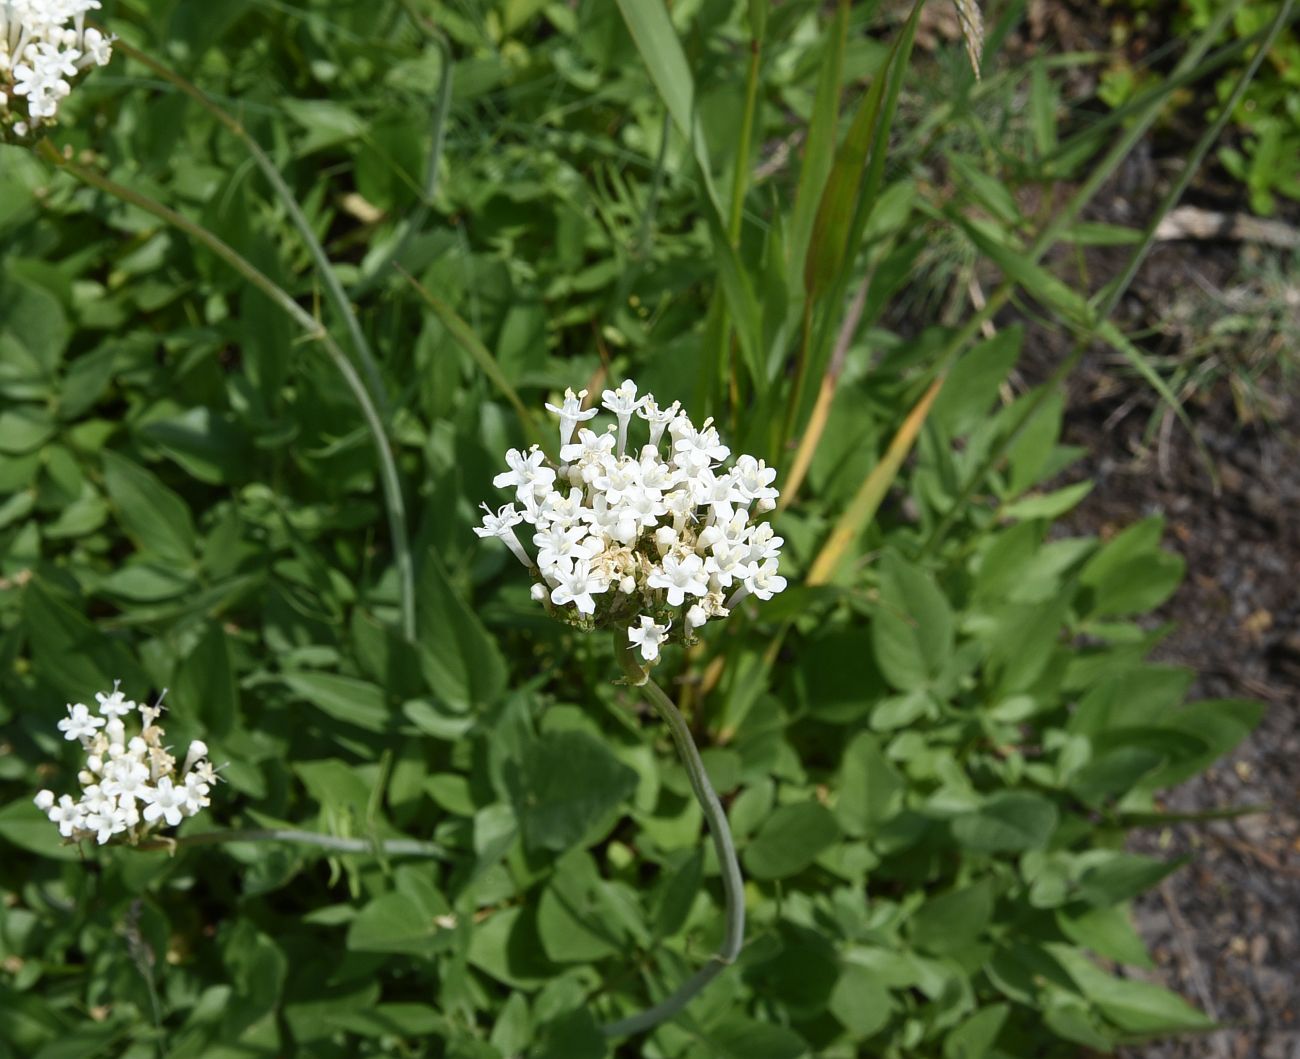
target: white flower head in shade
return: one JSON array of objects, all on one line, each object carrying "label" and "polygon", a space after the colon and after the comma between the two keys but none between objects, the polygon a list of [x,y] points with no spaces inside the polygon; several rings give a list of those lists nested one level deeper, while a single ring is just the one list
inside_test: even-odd
[{"label": "white flower head in shade", "polygon": [[[751,455],[741,455],[727,468],[730,451],[710,419],[697,427],[675,402],[662,407],[651,394],[639,394],[635,381],[628,380],[602,393],[602,403],[614,422],[592,422],[598,410],[582,408],[586,393],[567,390],[560,402],[545,406],[559,418],[559,464],[550,464],[539,448],[506,453],[507,470],[494,477],[495,486],[514,490],[514,502],[494,513],[489,508],[477,535],[499,537],[535,578],[531,595],[558,616],[582,628],[618,629],[629,650],[637,649],[646,666],[659,660],[661,646],[672,640],[689,643],[709,620],[725,616],[747,595],[764,601],[786,586],[778,571],[782,539],[757,517],[776,507],[775,470]],[[522,522],[530,526],[519,533],[534,545],[536,558],[529,555],[514,528]],[[629,431],[649,435],[640,443],[629,436]]]},{"label": "white flower head in shade", "polygon": [[[157,723],[162,711],[161,701],[149,707],[127,700],[115,681],[113,691],[96,693],[98,713],[81,703],[67,705],[67,716],[56,725],[68,740],[80,742],[87,758],[78,774],[82,787],[81,797],[57,796],[50,790],[40,790],[33,801],[68,840],[94,839],[102,845],[119,836],[134,845],[161,826],[175,826],[210,804],[209,794],[218,777],[207,757],[209,748],[201,740],[192,741],[180,766],[164,742],[164,729]],[[140,720],[138,733],[128,733],[125,720],[138,712]]]},{"label": "white flower head in shade", "polygon": [[22,139],[55,122],[61,102],[70,94],[74,83],[83,71],[93,66],[105,66],[111,58],[113,38],[85,22],[87,15],[101,7],[99,0],[0,0],[0,142],[13,138]]}]

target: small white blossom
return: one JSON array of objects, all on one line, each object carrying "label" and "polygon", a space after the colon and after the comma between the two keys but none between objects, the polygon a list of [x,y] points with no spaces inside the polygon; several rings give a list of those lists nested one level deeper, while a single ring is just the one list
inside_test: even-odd
[{"label": "small white blossom", "polygon": [[[751,594],[765,600],[786,585],[777,571],[782,539],[754,518],[776,505],[775,470],[753,456],[740,455],[731,468],[725,465],[731,454],[711,420],[697,427],[675,402],[665,408],[629,380],[602,393],[602,403],[616,421],[599,428],[595,409],[582,409],[585,392],[566,391],[562,404],[547,406],[560,420],[559,466],[549,465],[539,449],[506,453],[507,470],[493,480],[498,487],[515,489],[518,511],[513,504],[487,515],[475,532],[481,537],[498,536],[532,569],[532,598],[552,603],[558,616],[580,626],[617,629],[648,664],[657,661],[668,638],[688,642],[707,621],[728,616],[729,606]],[[530,526],[536,560],[529,560],[514,534],[520,521]],[[649,441],[629,448],[628,434],[634,416],[645,422]]]},{"label": "small white blossom", "polygon": [[86,14],[101,7],[99,0],[0,0],[0,142],[10,134],[22,139],[56,119],[61,102],[71,93],[74,80],[88,67],[106,65],[111,59],[113,37],[85,24]]},{"label": "small white blossom", "polygon": [[[80,740],[87,755],[77,777],[83,788],[78,799],[66,794],[56,800],[52,791],[42,789],[33,800],[66,839],[81,840],[93,838],[101,845],[123,834],[134,844],[162,822],[171,827],[206,807],[217,774],[207,759],[208,747],[200,739],[190,743],[183,767],[177,772],[177,762],[164,743],[165,733],[156,723],[161,712],[161,700],[152,706],[140,705],[125,698],[115,682],[112,692],[95,694],[101,715],[92,714],[84,704],[69,704],[68,717],[57,723],[67,738]],[[139,734],[128,734],[124,718],[138,712],[141,723]]]},{"label": "small white blossom", "polygon": [[92,715],[84,704],[67,704],[68,717],[58,722],[57,726],[64,734],[67,740],[84,740],[93,737],[96,731],[107,723],[104,718]]},{"label": "small white blossom", "polygon": [[592,418],[598,414],[598,410],[594,408],[583,410],[582,405],[588,391],[584,389],[575,394],[571,388],[566,390],[561,407],[546,403],[545,407],[560,418],[560,444],[561,450],[570,443],[576,425]]},{"label": "small white blossom", "polygon": [[671,624],[659,625],[650,616],[641,615],[639,627],[633,626],[628,628],[628,639],[631,644],[640,648],[643,661],[654,662],[658,660],[660,646],[667,638]]}]

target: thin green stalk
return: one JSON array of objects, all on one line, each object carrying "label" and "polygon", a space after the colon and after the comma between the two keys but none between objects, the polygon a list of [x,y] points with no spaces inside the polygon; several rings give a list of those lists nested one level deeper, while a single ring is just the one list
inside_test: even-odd
[{"label": "thin green stalk", "polygon": [[1290,14],[1295,0],[1285,0],[1251,62],[1238,79],[1230,96],[1215,119],[1198,140],[1177,177],[1150,218],[1141,241],[1130,255],[1122,272],[1098,294],[1094,302],[1093,325],[1080,335],[1070,353],[1028,403],[1012,429],[986,456],[965,483],[949,509],[923,544],[920,554],[928,555],[939,545],[976,487],[988,474],[1027,425],[1047,397],[1065,378],[1079,361],[1101,323],[1108,318],[1132,282],[1155,242],[1156,231],[1163,218],[1176,206],[1209,150],[1220,135]]},{"label": "thin green stalk", "polygon": [[453,61],[447,41],[433,26],[425,21],[412,5],[406,5],[406,12],[417,26],[439,51],[441,62],[440,79],[430,125],[430,149],[425,165],[425,177],[418,206],[402,223],[402,232],[364,278],[353,288],[353,294],[358,297],[372,288],[384,275],[387,266],[399,260],[413,238],[422,228],[432,206],[437,189],[440,169],[445,146],[445,135],[452,94]]},{"label": "thin green stalk", "polygon": [[332,264],[292,191],[284,180],[275,164],[240,121],[223,109],[194,84],[154,58],[122,41],[117,41],[115,48],[146,67],[197,102],[242,142],[281,202],[308,249],[324,285],[328,301],[344,322],[351,343],[368,381],[372,396],[379,406],[383,418],[388,419],[386,390],[373,352],[347,295],[338,279]]},{"label": "thin green stalk", "polygon": [[736,960],[743,945],[745,917],[743,879],[725,812],[708,778],[705,767],[685,719],[665,692],[651,679],[635,676],[629,671],[629,679],[645,679],[643,687],[658,713],[668,726],[696,797],[703,811],[710,830],[722,877],[725,907],[725,930],[722,944],[712,959],[666,999],[637,1014],[602,1026],[602,1033],[608,1037],[622,1037],[644,1032],[675,1016],[716,977]]},{"label": "thin green stalk", "polygon": [[438,844],[412,839],[386,839],[350,838],[291,828],[273,829],[238,829],[203,832],[173,838],[161,837],[142,842],[135,848],[143,850],[175,849],[180,847],[249,842],[256,843],[284,843],[314,846],[331,852],[405,856],[423,856],[443,860],[450,859],[450,854]]},{"label": "thin green stalk", "polygon": [[212,232],[188,218],[151,198],[65,158],[49,140],[43,140],[37,146],[38,153],[48,161],[85,183],[147,212],[189,236],[220,258],[301,326],[307,338],[322,345],[351,391],[370,431],[378,458],[381,484],[399,580],[403,635],[413,642],[416,634],[414,574],[406,526],[406,517],[399,476],[383,422],[366,387],[347,356],[324,328],[283,289]]}]

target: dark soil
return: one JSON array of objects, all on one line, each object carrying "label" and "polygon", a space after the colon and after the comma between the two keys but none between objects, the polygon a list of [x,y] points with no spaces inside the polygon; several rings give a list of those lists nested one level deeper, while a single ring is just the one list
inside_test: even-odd
[{"label": "dark soil", "polygon": [[[1234,753],[1163,799],[1167,811],[1192,813],[1238,806],[1264,806],[1252,815],[1138,833],[1133,848],[1170,859],[1190,854],[1191,862],[1135,904],[1135,920],[1157,963],[1149,976],[1199,1005],[1225,1028],[1209,1035],[1137,1043],[1120,1053],[1128,1059],[1300,1059],[1300,572],[1300,255],[1225,241],[1182,240],[1159,244],[1118,308],[1115,319],[1164,367],[1194,370],[1182,397],[1214,474],[1187,429],[1162,408],[1152,390],[1113,352],[1094,347],[1069,381],[1065,442],[1085,447],[1088,454],[1070,478],[1091,477],[1096,489],[1070,518],[1067,530],[1111,535],[1144,516],[1161,515],[1166,519],[1166,545],[1186,559],[1187,579],[1153,618],[1177,623],[1154,657],[1196,671],[1195,698],[1250,698],[1268,705],[1260,726]],[[1104,10],[1063,0],[1029,0],[1026,34],[1011,44],[1029,54],[1076,49],[1108,50],[1121,38],[1133,63],[1165,53],[1177,35],[1155,15],[1138,30],[1115,34],[1127,4]],[[1203,126],[1205,109],[1197,104],[1157,127],[1094,204],[1093,219],[1143,227]],[[1242,194],[1211,159],[1183,201],[1226,213],[1248,210]],[[1030,323],[1025,382],[1041,381],[1070,352],[1070,337]],[[1121,267],[1126,250],[1088,252],[1085,276],[1068,254],[1055,261],[1055,270],[1079,290],[1095,290]],[[1241,329],[1215,341],[1215,322],[1236,315]],[[1277,219],[1300,228],[1300,208],[1289,202]],[[1079,84],[1071,97],[1088,100],[1095,85]],[[1210,85],[1197,97],[1208,104]]]},{"label": "dark soil", "polygon": [[[1163,807],[1176,813],[1261,805],[1262,811],[1229,820],[1175,826],[1134,836],[1134,848],[1170,859],[1190,853],[1192,861],[1136,904],[1135,919],[1157,962],[1151,977],[1182,994],[1225,1026],[1209,1036],[1147,1042],[1124,1050],[1128,1059],[1187,1059],[1204,1056],[1261,1059],[1300,1059],[1300,595],[1300,398],[1295,393],[1300,353],[1282,332],[1300,330],[1300,272],[1277,260],[1282,286],[1242,281],[1264,273],[1256,250],[1234,244],[1179,241],[1160,245],[1143,268],[1116,316],[1130,334],[1149,333],[1144,346],[1167,363],[1203,363],[1211,355],[1223,361],[1186,395],[1186,408],[1214,471],[1213,478],[1189,431],[1161,407],[1155,394],[1113,353],[1094,348],[1069,381],[1065,442],[1086,447],[1088,455],[1071,476],[1091,477],[1097,487],[1069,520],[1068,530],[1109,535],[1146,516],[1166,518],[1166,545],[1187,560],[1187,579],[1154,617],[1177,625],[1153,657],[1196,671],[1195,698],[1250,698],[1268,704],[1255,734],[1206,774],[1167,794]],[[1233,299],[1254,306],[1259,327],[1214,353],[1202,349],[1207,321],[1230,311]],[[1122,177],[1098,204],[1097,217],[1141,224],[1148,206]],[[1042,379],[1070,348],[1067,336],[1034,328],[1026,376]],[[1114,264],[1099,255],[1088,264],[1094,284],[1114,271]],[[1135,184],[1158,193],[1159,179]]]}]

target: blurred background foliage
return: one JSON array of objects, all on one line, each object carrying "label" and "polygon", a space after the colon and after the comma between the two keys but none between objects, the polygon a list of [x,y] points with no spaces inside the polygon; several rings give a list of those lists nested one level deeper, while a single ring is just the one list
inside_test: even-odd
[{"label": "blurred background foliage", "polygon": [[[105,0],[104,24],[199,84],[272,154],[332,260],[380,363],[419,571],[417,642],[395,633],[398,591],[365,424],[327,359],[261,294],[180,233],[12,147],[0,151],[0,1056],[603,1056],[1060,1056],[1211,1025],[1193,1006],[1136,976],[1151,964],[1128,903],[1179,865],[1125,851],[1126,834],[1163,821],[1156,792],[1196,774],[1250,731],[1261,707],[1241,701],[1186,702],[1190,673],[1145,661],[1166,630],[1146,619],[1184,574],[1152,517],[1103,542],[1052,529],[1091,487],[1062,443],[1059,377],[1031,386],[1015,371],[1026,333],[1000,307],[1109,343],[1170,400],[1160,367],[1105,317],[1105,288],[1077,291],[1039,264],[1048,249],[1143,248],[1143,232],[1084,217],[1088,195],[1123,159],[1111,149],[1188,86],[1211,86],[1270,16],[1247,2],[1230,21],[1189,3],[1179,53],[1090,99],[1070,98],[1067,72],[1109,64],[1108,54],[1001,58],[1023,24],[1024,4],[989,5],[984,79],[975,80],[958,37],[891,4],[698,0],[656,3]],[[716,870],[685,775],[639,697],[614,683],[610,646],[547,621],[508,556],[469,533],[505,448],[532,440],[513,398],[535,413],[554,391],[627,377],[720,422],[733,445],[782,466],[788,593],[739,614],[666,664],[727,806],[747,873],[751,936],[738,966],[648,1042],[606,1043],[597,1026],[660,997],[711,952],[722,929]],[[239,844],[162,853],[65,848],[29,801],[37,786],[71,789],[73,756],[53,728],[61,709],[120,678],[137,699],[167,687],[172,740],[202,736],[226,765],[209,822],[432,838],[445,856],[420,861]],[[121,57],[76,89],[54,140],[77,160],[200,221],[345,337],[292,222],[235,135],[145,67]],[[1220,158],[1262,211],[1293,190],[1283,166],[1248,177],[1297,138],[1290,40],[1234,115],[1241,125]]]}]

